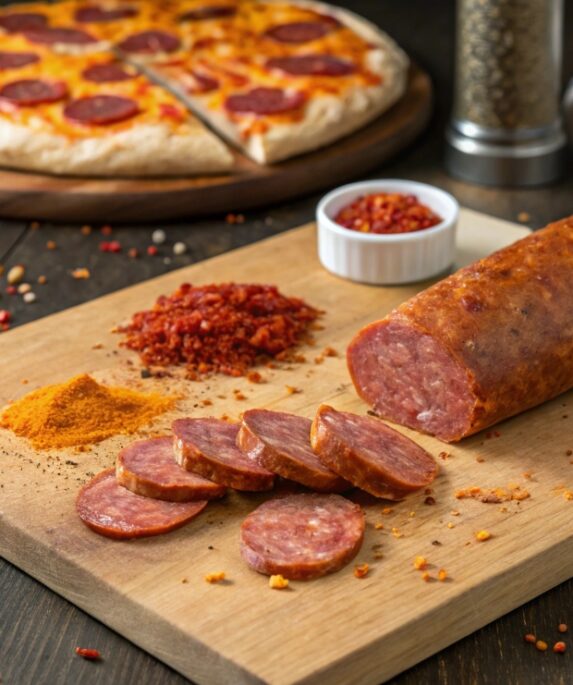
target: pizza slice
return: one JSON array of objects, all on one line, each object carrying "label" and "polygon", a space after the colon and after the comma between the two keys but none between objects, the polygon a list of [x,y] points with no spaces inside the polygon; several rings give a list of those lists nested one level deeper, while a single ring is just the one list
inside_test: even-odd
[{"label": "pizza slice", "polygon": [[313,2],[290,3],[249,0],[199,2],[195,0],[180,1],[175,21],[182,42],[191,49],[175,49],[169,54],[145,55],[145,60],[119,46],[128,59],[145,64],[153,78],[167,85],[216,131],[259,163],[271,163],[323,146],[365,125],[394,104],[406,89],[408,59],[388,36],[369,23],[347,11]]},{"label": "pizza slice", "polygon": [[233,167],[233,158],[226,145],[214,135],[168,92],[153,83],[135,67],[118,61],[112,53],[77,56],[61,56],[39,47],[32,49],[24,35],[3,38],[0,54],[0,165],[14,168],[60,174],[100,176],[175,176],[223,172]]}]

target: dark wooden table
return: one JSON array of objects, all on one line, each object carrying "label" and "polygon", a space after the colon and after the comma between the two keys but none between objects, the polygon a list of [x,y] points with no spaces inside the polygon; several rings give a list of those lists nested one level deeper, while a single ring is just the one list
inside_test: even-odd
[{"label": "dark wooden table", "polygon": [[[137,282],[266,237],[313,219],[317,196],[247,214],[244,224],[228,224],[224,216],[160,227],[167,231],[168,243],[159,247],[159,256],[145,256],[145,248],[151,244],[151,227],[114,227],[113,237],[124,246],[121,254],[102,253],[97,247],[104,238],[97,227],[87,236],[76,227],[0,222],[0,263],[8,267],[18,263],[25,264],[31,283],[44,274],[48,283],[34,286],[38,301],[26,305],[19,296],[1,295],[0,308],[10,309],[16,326]],[[188,681],[9,564],[0,559],[0,682],[12,685],[74,685],[129,684],[178,685]],[[387,29],[432,75],[436,88],[436,111],[429,129],[412,147],[371,175],[410,178],[435,184],[452,192],[463,205],[513,221],[528,214],[525,223],[535,228],[573,212],[573,169],[571,163],[566,178],[551,187],[522,190],[487,189],[450,179],[443,170],[443,132],[451,104],[453,61],[454,3],[450,0],[348,0],[345,4]],[[447,685],[564,685],[573,683],[573,662],[571,654],[540,653],[523,642],[523,634],[531,631],[551,643],[559,638],[556,627],[560,621],[573,622],[573,581],[569,581],[422,663],[392,681],[394,685],[442,684]],[[100,663],[88,663],[73,655],[75,645],[99,647],[105,659]],[[573,77],[573,41],[567,41],[563,76]],[[83,266],[92,272],[89,280],[73,280],[70,271]],[[171,249],[174,241],[185,241],[189,251],[175,258]],[[568,2],[565,35],[573,34],[573,4]],[[129,247],[138,247],[143,256],[133,260],[126,255]],[[540,536],[551,521],[540,521]],[[55,241],[56,249],[47,249],[48,241]]]}]

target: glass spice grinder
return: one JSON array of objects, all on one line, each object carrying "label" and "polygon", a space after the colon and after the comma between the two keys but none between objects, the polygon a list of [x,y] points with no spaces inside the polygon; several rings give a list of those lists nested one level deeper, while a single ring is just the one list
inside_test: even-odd
[{"label": "glass spice grinder", "polygon": [[452,175],[468,181],[486,185],[527,186],[543,184],[557,179],[564,169],[566,144],[559,104],[562,52],[563,0],[457,0],[456,78],[453,115],[447,131],[446,166]]}]

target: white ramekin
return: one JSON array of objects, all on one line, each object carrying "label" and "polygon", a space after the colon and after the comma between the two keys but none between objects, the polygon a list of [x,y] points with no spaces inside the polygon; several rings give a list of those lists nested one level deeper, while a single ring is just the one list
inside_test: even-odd
[{"label": "white ramekin", "polygon": [[[320,261],[325,268],[336,275],[355,281],[372,284],[395,284],[413,282],[429,278],[445,271],[452,265],[455,255],[455,234],[459,210],[458,202],[449,194],[433,186],[408,180],[383,179],[348,184],[335,189],[322,198],[317,207],[318,243],[318,254]],[[396,192],[416,195],[419,201],[443,218],[442,222],[431,228],[407,233],[382,235],[355,231],[335,223],[334,218],[339,210],[361,196],[379,192]]]}]

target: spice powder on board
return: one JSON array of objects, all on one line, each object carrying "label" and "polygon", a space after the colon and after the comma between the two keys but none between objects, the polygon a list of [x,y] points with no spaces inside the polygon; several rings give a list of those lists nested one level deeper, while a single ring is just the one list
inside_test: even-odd
[{"label": "spice powder on board", "polygon": [[83,446],[99,442],[118,433],[131,433],[174,406],[176,398],[164,396],[156,393],[144,394],[126,388],[103,386],[86,373],[74,377],[61,384],[46,386],[25,395],[7,408],[0,419],[0,426],[30,440],[34,449],[46,449]]}]

